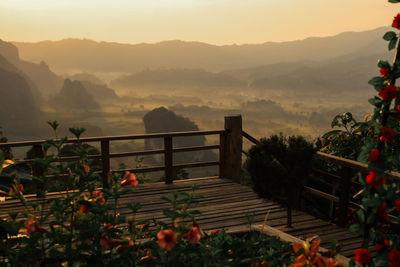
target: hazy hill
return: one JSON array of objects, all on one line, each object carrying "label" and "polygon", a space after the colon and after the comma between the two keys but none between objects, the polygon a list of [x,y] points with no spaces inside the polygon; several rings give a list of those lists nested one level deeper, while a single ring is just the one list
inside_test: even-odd
[{"label": "hazy hill", "polygon": [[9,122],[14,122],[18,121],[22,122],[31,121],[36,121],[40,116],[40,111],[38,107],[29,85],[22,75],[12,71],[6,70],[0,67],[0,115],[0,125],[4,126],[9,124]]},{"label": "hazy hill", "polygon": [[237,87],[245,85],[244,83],[229,75],[218,73],[213,73],[198,69],[160,69],[158,70],[146,70],[133,74],[124,76],[112,81],[110,85],[121,87],[143,87],[147,88],[162,87],[199,87],[206,88]]},{"label": "hazy hill", "polygon": [[48,66],[42,59],[38,61],[40,63],[34,63],[23,60],[20,59],[18,49],[12,44],[8,42],[2,41],[0,38],[0,54],[17,68],[29,77],[32,82],[36,85],[34,86],[31,84],[32,88],[37,87],[42,94],[46,96],[53,93],[57,92],[58,88],[60,88],[62,83],[62,79],[58,76],[52,72]]},{"label": "hazy hill", "polygon": [[376,64],[378,59],[391,59],[389,53],[383,53],[379,54],[374,54],[363,56],[349,55],[317,62],[315,61],[303,61],[284,63],[271,64],[253,68],[240,69],[223,72],[247,83],[250,87],[258,89],[287,91],[305,93],[324,93],[347,92],[358,93],[369,92],[366,90],[374,90],[367,83],[370,78],[379,74]]},{"label": "hazy hill", "polygon": [[[143,118],[143,122],[145,127],[146,133],[161,133],[168,132],[191,131],[195,131],[199,130],[198,126],[188,118],[178,115],[171,111],[163,107],[150,110]],[[196,151],[192,152],[185,152],[174,155],[174,162],[202,161],[215,159],[216,155],[210,151]],[[190,137],[177,137],[173,139],[173,147],[179,147],[202,146],[205,144],[205,136],[192,136]],[[157,139],[146,139],[146,149],[161,149],[163,146],[163,140]],[[158,155],[153,158],[157,161],[160,162],[164,159]]]},{"label": "hazy hill", "polygon": [[100,85],[104,85],[105,83],[105,82],[93,74],[85,72],[81,72],[83,73],[78,73],[73,75],[69,75],[68,78],[72,80],[84,81],[88,81],[94,84]]},{"label": "hazy hill", "polygon": [[78,70],[92,72],[120,72],[131,73],[146,69],[175,68],[204,69],[208,71],[221,71],[229,69],[254,67],[256,66],[281,62],[289,62],[303,60],[324,60],[354,53],[361,55],[368,55],[384,51],[386,44],[380,37],[388,30],[388,26],[376,29],[362,32],[347,32],[329,37],[314,37],[296,41],[284,42],[268,42],[261,44],[229,45],[219,46],[198,42],[168,41],[152,44],[126,44],[94,41],[85,39],[66,39],[58,41],[44,41],[36,43],[13,42],[18,48],[23,59],[35,62],[46,61],[55,69],[66,72]]},{"label": "hazy hill", "polygon": [[104,84],[100,84],[94,83],[90,81],[82,80],[84,81],[80,81],[81,83],[90,95],[92,95],[94,99],[98,102],[103,103],[107,103],[115,101],[119,99],[118,95],[117,95],[113,89]]},{"label": "hazy hill", "polygon": [[95,109],[99,108],[99,104],[95,101],[93,97],[79,81],[72,81],[69,79],[65,79],[63,86],[60,92],[53,97],[49,101],[49,105],[58,111],[59,110],[65,111],[82,110],[88,110]]}]

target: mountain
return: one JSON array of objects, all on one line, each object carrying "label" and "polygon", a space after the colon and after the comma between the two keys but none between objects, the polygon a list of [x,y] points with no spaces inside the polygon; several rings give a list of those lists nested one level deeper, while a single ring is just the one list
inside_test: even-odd
[{"label": "mountain", "polygon": [[156,70],[146,70],[133,74],[123,76],[110,82],[112,86],[121,87],[129,87],[150,88],[161,87],[176,88],[174,87],[184,88],[191,87],[204,88],[239,87],[244,86],[244,83],[229,75],[216,73],[213,73],[198,69],[160,69]]},{"label": "mountain", "polygon": [[[197,125],[188,118],[175,114],[174,112],[163,107],[160,107],[147,112],[143,118],[143,122],[145,127],[146,133],[163,133],[168,132],[191,131],[198,131],[199,129]],[[184,162],[212,160],[216,159],[216,155],[210,151],[195,151],[193,152],[186,152],[174,154],[174,162],[178,162],[180,163]],[[191,136],[189,137],[179,137],[173,138],[173,147],[180,147],[201,146],[205,145],[205,136]],[[163,149],[163,140],[157,139],[146,139],[145,141],[146,149]],[[157,162],[162,163],[163,157],[158,155],[153,157]]]},{"label": "mountain", "polygon": [[115,92],[112,88],[110,88],[105,84],[100,84],[94,83],[90,81],[82,80],[84,81],[80,81],[81,83],[86,89],[89,94],[93,96],[94,99],[98,102],[103,103],[107,103],[115,101],[119,99],[118,95]]},{"label": "mountain", "polygon": [[48,104],[57,110],[69,111],[78,110],[85,110],[98,109],[99,105],[94,99],[92,95],[88,93],[88,92],[81,82],[77,81],[72,81],[69,79],[65,79],[63,86],[60,92],[51,98],[50,99]]},{"label": "mountain", "polygon": [[345,92],[364,93],[368,89],[373,88],[367,84],[368,80],[377,75],[377,59],[389,59],[383,54],[373,54],[356,58],[350,57],[343,57],[317,62],[311,62],[307,61],[301,62],[273,64],[255,68],[245,69],[223,72],[248,83],[251,88],[267,90],[276,90],[292,92],[311,93],[315,92],[324,94],[329,93]]},{"label": "mountain", "polygon": [[29,77],[28,81],[33,89],[37,88],[40,93],[45,96],[56,93],[58,88],[60,88],[62,83],[62,79],[50,70],[48,66],[44,61],[40,60],[40,63],[34,63],[23,60],[20,59],[18,49],[13,44],[4,41],[0,39],[0,55],[6,59],[10,63],[14,65],[18,70],[20,72],[24,73],[24,75]]},{"label": "mountain", "polygon": [[28,82],[24,78],[21,74],[4,69],[0,67],[0,106],[0,125],[7,125],[11,122],[16,122],[37,121],[41,114]]},{"label": "mountain", "polygon": [[35,62],[45,61],[58,71],[69,72],[77,70],[91,72],[117,72],[132,73],[147,69],[202,69],[215,72],[231,69],[253,67],[268,64],[306,60],[320,61],[356,53],[360,55],[368,55],[377,53],[384,50],[387,45],[381,38],[389,27],[382,27],[377,29],[361,32],[347,32],[329,37],[313,37],[301,40],[286,42],[268,42],[261,44],[227,45],[219,46],[199,42],[165,41],[153,44],[126,44],[107,42],[101,42],[85,39],[65,39],[58,41],[44,41],[35,43],[19,42],[12,42],[20,51],[21,58]]}]

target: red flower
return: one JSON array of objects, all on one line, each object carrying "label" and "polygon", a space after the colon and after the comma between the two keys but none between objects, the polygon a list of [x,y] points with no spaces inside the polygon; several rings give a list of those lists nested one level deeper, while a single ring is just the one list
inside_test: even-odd
[{"label": "red flower", "polygon": [[80,212],[84,213],[88,213],[89,211],[89,207],[87,205],[83,204],[81,204],[79,210]]},{"label": "red flower", "polygon": [[369,251],[366,249],[358,249],[354,251],[355,255],[355,261],[360,264],[369,264],[371,260],[371,256]]},{"label": "red flower", "polygon": [[138,182],[134,173],[133,173],[126,171],[125,173],[124,180],[122,180],[120,185],[122,186],[133,185],[131,186],[135,186],[139,183]]},{"label": "red flower", "polygon": [[389,143],[393,143],[395,134],[394,130],[390,129],[392,128],[384,127],[381,134],[380,141]]},{"label": "red flower", "polygon": [[192,244],[198,244],[201,237],[199,228],[197,227],[192,227],[190,231],[184,235],[182,236],[186,239]]},{"label": "red flower", "polygon": [[390,267],[400,267],[400,251],[395,248],[388,253],[388,262],[392,263],[391,264]]},{"label": "red flower", "polygon": [[380,68],[380,75],[384,77],[387,77],[390,73],[390,69],[384,68]]},{"label": "red flower", "polygon": [[371,162],[372,162],[376,161],[379,157],[380,153],[378,149],[372,149],[370,153],[369,160]]},{"label": "red flower", "polygon": [[368,176],[366,178],[366,182],[376,189],[377,191],[379,188],[379,187],[385,183],[386,183],[386,178],[383,176],[381,176],[377,182],[376,177],[378,174],[378,172],[371,170]]},{"label": "red flower", "polygon": [[38,233],[42,233],[47,231],[39,225],[35,220],[34,218],[31,218],[26,225],[26,227],[28,234]]},{"label": "red flower", "polygon": [[379,251],[384,249],[385,248],[390,246],[390,244],[389,240],[386,240],[385,238],[384,243],[376,243],[376,251]]},{"label": "red flower", "polygon": [[388,203],[384,203],[380,205],[377,209],[377,214],[379,218],[385,221],[388,221],[389,217],[388,219],[387,204]]},{"label": "red flower", "polygon": [[397,212],[400,212],[400,199],[396,199],[395,202],[395,208]]},{"label": "red flower", "polygon": [[159,246],[167,250],[167,251],[171,251],[175,245],[178,241],[178,240],[175,234],[172,230],[162,230],[157,234],[158,242]]},{"label": "red flower", "polygon": [[384,101],[388,101],[392,100],[392,99],[397,97],[398,93],[398,87],[394,85],[388,85],[388,86],[381,88],[379,93],[378,94],[382,99]]},{"label": "red flower", "polygon": [[392,26],[395,28],[400,29],[400,12],[399,14],[397,14],[396,18],[395,16],[392,24]]},{"label": "red flower", "polygon": [[12,185],[11,189],[10,187],[9,195],[15,195],[13,194],[22,195],[24,190],[24,189],[22,184],[17,184],[19,185]]}]

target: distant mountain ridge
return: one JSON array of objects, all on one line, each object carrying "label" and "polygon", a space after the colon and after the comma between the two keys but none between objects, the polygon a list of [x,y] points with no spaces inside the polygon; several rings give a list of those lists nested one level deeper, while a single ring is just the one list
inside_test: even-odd
[{"label": "distant mountain ridge", "polygon": [[35,62],[45,61],[51,66],[60,71],[78,70],[92,72],[117,72],[132,73],[147,69],[172,69],[176,68],[199,69],[215,72],[239,68],[246,68],[281,62],[291,62],[305,60],[312,60],[316,61],[329,59],[356,53],[360,56],[378,53],[386,48],[386,43],[382,41],[381,37],[387,31],[388,27],[383,27],[362,32],[347,32],[329,37],[313,37],[302,40],[278,43],[274,42],[268,42],[261,44],[231,45],[217,46],[199,42],[167,41],[154,44],[126,44],[106,42],[98,42],[86,39],[66,39],[58,41],[44,41],[36,43],[12,42],[19,50],[21,57],[27,60]]},{"label": "distant mountain ridge", "polygon": [[4,41],[0,39],[0,55],[6,59],[10,63],[14,65],[20,72],[22,72],[29,77],[28,82],[33,90],[36,90],[35,94],[39,93],[45,96],[56,93],[62,85],[62,81],[61,77],[60,77],[50,70],[49,66],[41,59],[38,63],[34,63],[20,59],[18,48],[12,44]]}]

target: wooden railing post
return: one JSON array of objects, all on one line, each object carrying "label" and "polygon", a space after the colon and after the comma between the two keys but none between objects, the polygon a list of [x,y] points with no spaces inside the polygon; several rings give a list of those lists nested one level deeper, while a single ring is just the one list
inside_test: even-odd
[{"label": "wooden railing post", "polygon": [[346,225],[349,206],[350,200],[350,192],[352,173],[352,169],[346,166],[342,166],[341,181],[340,188],[341,194],[340,192],[339,201],[339,209],[337,221],[337,225],[341,227],[345,227]]},{"label": "wooden railing post", "polygon": [[101,149],[102,169],[102,178],[103,188],[109,188],[108,177],[110,170],[110,157],[109,144],[109,140],[101,140]]},{"label": "wooden railing post", "polygon": [[173,183],[173,145],[172,138],[171,136],[167,136],[165,137],[164,138],[164,146],[165,152],[164,152],[165,172],[165,182],[166,184],[170,184]]},{"label": "wooden railing post", "polygon": [[226,135],[226,132],[220,134],[220,139],[219,158],[219,177],[221,178],[226,177],[225,171],[226,165],[225,161],[226,153],[225,151],[227,134]]},{"label": "wooden railing post", "polygon": [[241,163],[242,154],[242,119],[241,115],[236,115],[234,116],[229,116],[225,117],[225,128],[226,132],[225,136],[221,137],[222,140],[220,152],[224,153],[219,155],[223,157],[221,164],[220,172],[220,176],[226,178],[230,179],[236,182],[240,182],[241,176],[242,161]]}]

